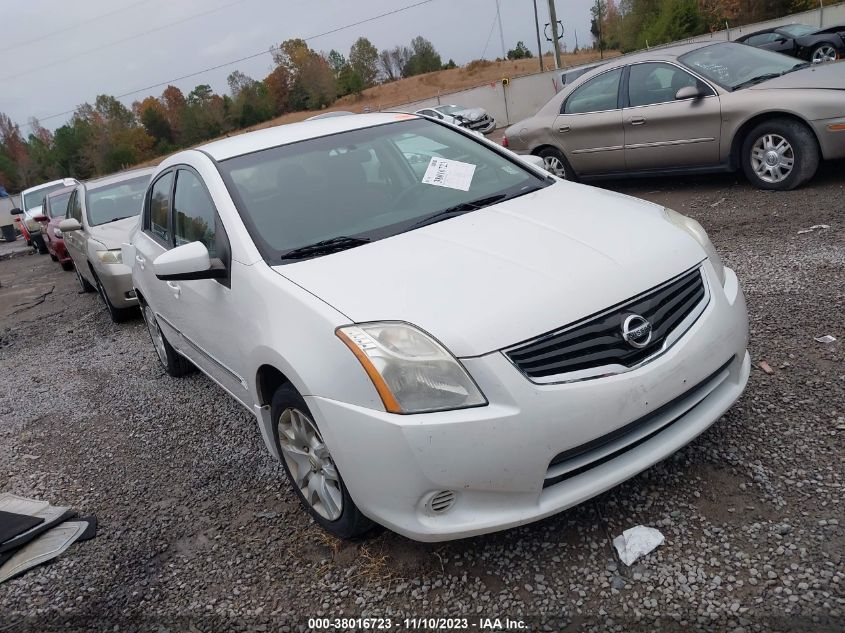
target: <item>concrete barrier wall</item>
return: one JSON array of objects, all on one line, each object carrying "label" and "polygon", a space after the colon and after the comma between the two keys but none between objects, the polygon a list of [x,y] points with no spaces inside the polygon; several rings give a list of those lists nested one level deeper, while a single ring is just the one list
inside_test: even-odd
[{"label": "concrete barrier wall", "polygon": [[[484,108],[496,121],[498,129],[534,115],[561,87],[559,75],[561,71],[553,70],[509,79],[509,85],[505,86],[499,81],[451,93],[445,93],[433,98],[413,102],[397,106],[390,109],[412,112],[425,107],[450,104]],[[845,1],[823,8],[794,14],[781,18],[729,29],[730,38],[725,30],[699,36],[664,46],[687,42],[733,40],[747,33],[792,23],[801,23],[826,27],[845,23]]]}]

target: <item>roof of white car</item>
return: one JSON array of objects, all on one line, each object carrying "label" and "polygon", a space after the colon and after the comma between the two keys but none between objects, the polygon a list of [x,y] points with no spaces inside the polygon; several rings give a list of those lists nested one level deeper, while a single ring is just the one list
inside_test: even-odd
[{"label": "roof of white car", "polygon": [[205,152],[218,161],[261,150],[318,137],[395,122],[402,120],[420,118],[412,114],[393,112],[395,113],[385,113],[356,114],[303,121],[298,123],[286,124],[233,136],[203,145],[197,149]]},{"label": "roof of white car", "polygon": [[21,195],[44,188],[58,184],[63,184],[67,186],[70,186],[76,183],[76,180],[72,178],[64,178],[44,183],[28,188],[21,192],[20,196]]},{"label": "roof of white car", "polygon": [[84,184],[87,190],[95,189],[146,175],[150,176],[156,169],[156,167],[144,167],[135,169],[123,171],[118,173],[87,181]]}]

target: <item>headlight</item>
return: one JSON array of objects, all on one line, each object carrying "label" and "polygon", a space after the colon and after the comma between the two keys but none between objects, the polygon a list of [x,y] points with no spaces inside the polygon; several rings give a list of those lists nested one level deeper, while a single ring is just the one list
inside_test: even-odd
[{"label": "headlight", "polygon": [[709,238],[703,227],[695,220],[666,207],[664,212],[668,220],[691,235],[702,247],[716,272],[721,285],[725,284],[725,274],[723,262]]},{"label": "headlight", "polygon": [[454,409],[486,405],[487,401],[461,364],[446,349],[430,336],[409,324],[392,322],[383,322],[341,327],[336,330],[336,334],[356,356],[372,381],[387,410],[393,413],[415,413]]},{"label": "headlight", "polygon": [[61,230],[57,227],[53,227],[53,233],[56,238],[62,238],[63,234]]},{"label": "headlight", "polygon": [[118,264],[122,263],[122,254],[120,249],[113,249],[115,250],[97,251],[96,254],[100,261],[105,264]]}]

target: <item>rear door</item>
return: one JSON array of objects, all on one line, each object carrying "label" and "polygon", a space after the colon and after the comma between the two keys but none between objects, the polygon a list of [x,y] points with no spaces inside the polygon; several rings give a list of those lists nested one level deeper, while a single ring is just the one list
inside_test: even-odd
[{"label": "rear door", "polygon": [[586,175],[622,171],[625,167],[622,113],[619,102],[619,90],[623,68],[615,68],[592,78],[574,90],[563,102],[560,113],[555,119],[551,133],[557,145],[563,150],[573,169],[579,174]]},{"label": "rear door", "polygon": [[[628,171],[680,168],[699,166],[712,166],[718,164],[721,126],[720,100],[714,89],[682,68],[665,62],[645,62],[630,65],[626,83],[626,102],[623,110],[624,128],[625,162]],[[676,100],[675,96],[680,89],[689,86],[697,87],[702,96],[694,99]]]}]

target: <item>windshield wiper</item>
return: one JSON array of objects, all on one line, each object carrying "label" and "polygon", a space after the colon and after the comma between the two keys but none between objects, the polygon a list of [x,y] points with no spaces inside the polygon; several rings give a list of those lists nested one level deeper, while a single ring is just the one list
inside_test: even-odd
[{"label": "windshield wiper", "polygon": [[472,201],[463,202],[432,214],[422,218],[410,226],[410,228],[416,228],[438,222],[447,219],[452,216],[477,210],[490,205],[501,201],[508,196],[505,194],[498,194]]},{"label": "windshield wiper", "polygon": [[795,71],[811,66],[812,64],[806,62],[795,64],[792,68],[791,68],[779,73],[769,73],[752,78],[733,87],[732,90],[736,90],[742,88],[762,82],[771,79],[776,78]]},{"label": "windshield wiper", "polygon": [[302,259],[314,256],[332,253],[355,247],[369,242],[369,239],[346,236],[338,236],[289,250],[280,257],[284,260],[293,259]]},{"label": "windshield wiper", "polygon": [[133,216],[126,216],[122,217],[118,217],[101,223],[99,224],[106,224],[118,221],[125,219],[129,217],[135,217]]}]

